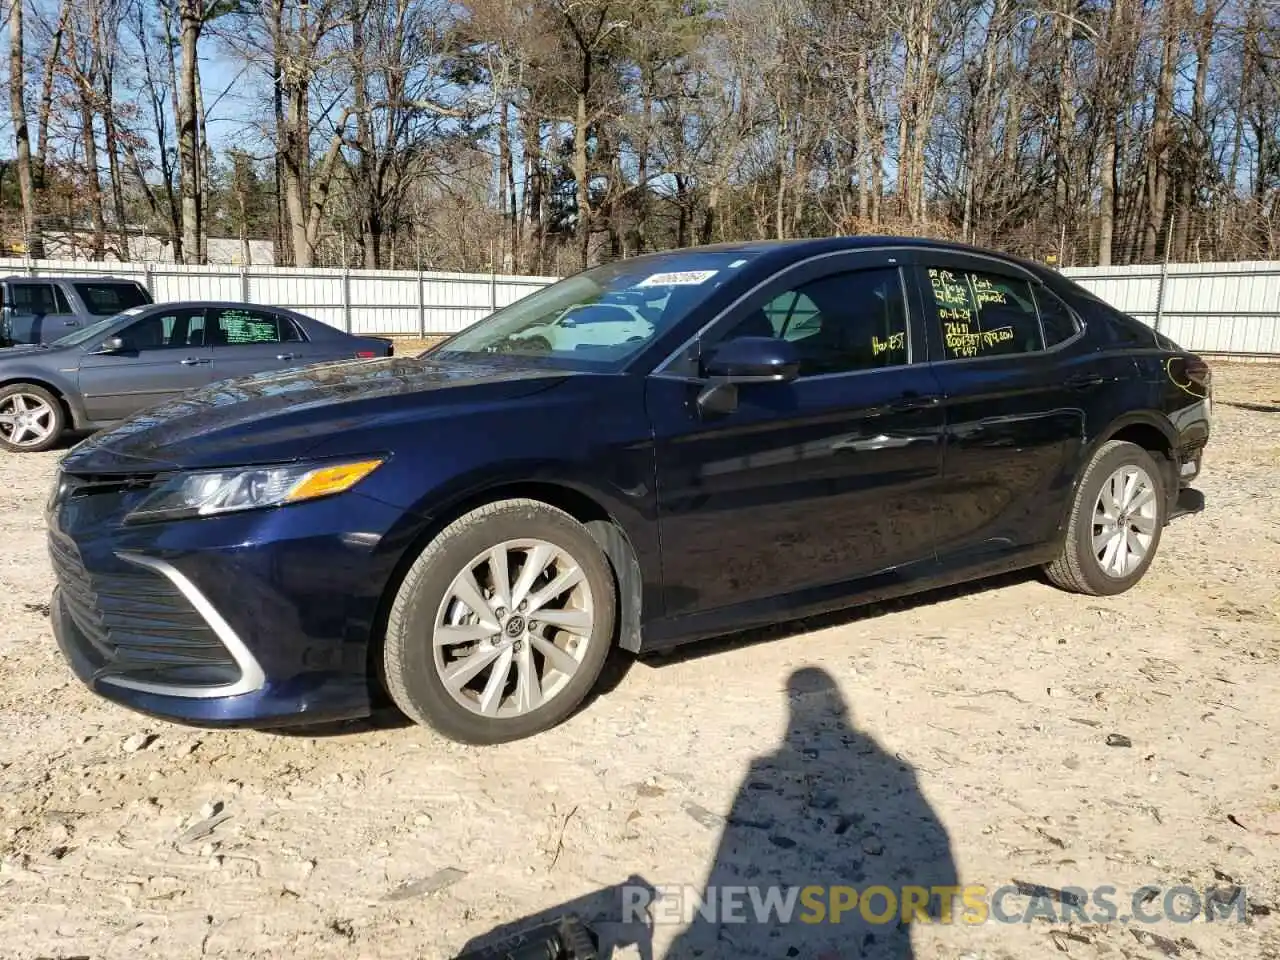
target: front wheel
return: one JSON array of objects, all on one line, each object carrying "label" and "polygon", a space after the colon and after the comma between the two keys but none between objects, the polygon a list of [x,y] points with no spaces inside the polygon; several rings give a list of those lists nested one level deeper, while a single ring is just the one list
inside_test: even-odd
[{"label": "front wheel", "polygon": [[44,388],[33,384],[15,383],[0,389],[0,448],[14,452],[39,452],[51,449],[60,439],[65,428],[66,416],[60,400]]},{"label": "front wheel", "polygon": [[1099,449],[1081,477],[1061,553],[1045,570],[1051,582],[1064,589],[1091,595],[1116,595],[1129,589],[1142,578],[1155,556],[1166,520],[1166,497],[1161,473],[1151,454],[1133,443],[1110,440]]},{"label": "front wheel", "polygon": [[486,505],[457,519],[428,544],[409,570],[395,598],[388,620],[384,656],[385,680],[392,699],[406,715],[452,739],[473,744],[490,744],[525,738],[560,723],[580,704],[600,675],[613,638],[616,604],[614,578],[606,557],[586,529],[566,513],[541,502],[517,498]]}]

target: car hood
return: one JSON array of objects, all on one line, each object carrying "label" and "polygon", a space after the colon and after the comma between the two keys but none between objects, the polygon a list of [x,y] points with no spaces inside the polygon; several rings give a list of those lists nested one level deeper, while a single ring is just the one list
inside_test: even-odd
[{"label": "car hood", "polygon": [[29,358],[37,355],[42,356],[65,353],[77,349],[73,347],[57,347],[50,345],[28,344],[22,344],[9,347],[0,348],[0,363],[7,359],[20,358]]},{"label": "car hood", "polygon": [[517,365],[508,360],[446,360],[435,358],[394,357],[331,363],[219,382],[148,410],[79,444],[64,457],[62,469],[77,473],[119,473],[285,461],[302,457],[338,432],[358,429],[377,419],[427,407],[444,414],[461,406],[513,399],[550,388],[572,374],[567,371]]}]

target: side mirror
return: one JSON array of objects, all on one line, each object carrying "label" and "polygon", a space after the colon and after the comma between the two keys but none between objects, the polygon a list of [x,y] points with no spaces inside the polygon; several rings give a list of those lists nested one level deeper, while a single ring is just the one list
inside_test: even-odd
[{"label": "side mirror", "polygon": [[121,337],[115,336],[107,339],[102,343],[97,352],[103,354],[114,354],[123,352],[127,349],[125,342]]},{"label": "side mirror", "polygon": [[793,343],[775,338],[750,336],[732,339],[716,345],[702,360],[702,373],[710,379],[733,384],[790,381],[799,377],[800,359]]}]

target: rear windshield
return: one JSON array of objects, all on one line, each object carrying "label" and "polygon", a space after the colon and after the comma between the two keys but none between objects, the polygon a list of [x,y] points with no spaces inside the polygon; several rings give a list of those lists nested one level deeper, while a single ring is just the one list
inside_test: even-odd
[{"label": "rear windshield", "polygon": [[114,315],[131,308],[151,303],[151,299],[144,289],[137,284],[128,282],[111,283],[107,282],[77,282],[74,287],[90,314],[101,316]]}]

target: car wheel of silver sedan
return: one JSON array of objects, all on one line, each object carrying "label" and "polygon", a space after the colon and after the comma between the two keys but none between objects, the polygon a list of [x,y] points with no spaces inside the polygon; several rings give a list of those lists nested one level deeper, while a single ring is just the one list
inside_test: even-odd
[{"label": "car wheel of silver sedan", "polygon": [[488,504],[459,518],[431,541],[407,573],[389,614],[383,663],[387,686],[393,700],[407,715],[453,739],[471,743],[494,743],[526,737],[559,723],[575,709],[597,681],[613,638],[616,592],[612,570],[601,549],[585,528],[564,512],[541,502],[519,499]]},{"label": "car wheel of silver sedan", "polygon": [[15,452],[37,452],[51,449],[60,439],[65,427],[65,412],[60,400],[45,388],[33,384],[15,383],[0,389],[0,448]]}]

